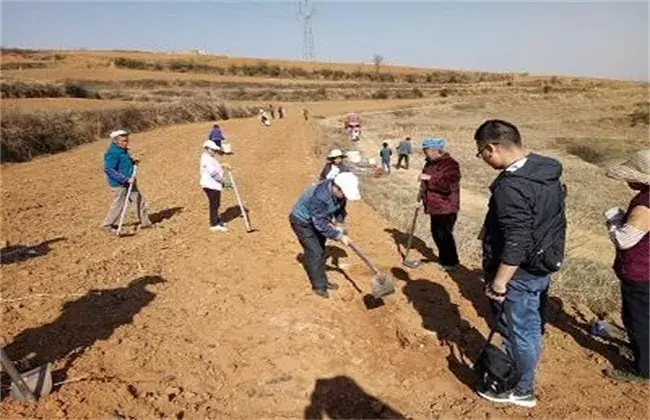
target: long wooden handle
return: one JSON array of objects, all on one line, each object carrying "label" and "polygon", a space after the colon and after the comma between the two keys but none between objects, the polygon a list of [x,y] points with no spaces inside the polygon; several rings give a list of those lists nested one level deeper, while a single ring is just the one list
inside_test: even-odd
[{"label": "long wooden handle", "polygon": [[247,231],[247,232],[251,232],[251,228],[249,220],[247,215],[246,210],[243,205],[232,173],[232,171],[229,171],[228,173],[233,186],[234,191],[237,199],[240,210],[244,219]]},{"label": "long wooden handle", "polygon": [[363,253],[352,243],[350,243],[349,246],[370,269],[376,274],[380,274],[379,270],[375,267]]},{"label": "long wooden handle", "polygon": [[137,165],[134,165],[134,169],[132,174],[133,182],[129,183],[129,187],[128,187],[124,205],[121,213],[117,231],[117,236],[119,236],[120,235],[123,224],[124,219],[128,206],[130,198],[130,195],[132,191],[133,185],[135,182],[135,178],[137,171]]},{"label": "long wooden handle", "polygon": [[407,244],[406,253],[404,257],[405,261],[407,258],[411,248],[415,229],[420,207],[416,207],[414,215],[410,229]]},{"label": "long wooden handle", "polygon": [[23,379],[19,373],[16,369],[13,363],[8,357],[4,350],[0,348],[0,360],[4,368],[11,379],[16,385],[22,394],[26,397],[29,402],[35,402],[36,398]]}]

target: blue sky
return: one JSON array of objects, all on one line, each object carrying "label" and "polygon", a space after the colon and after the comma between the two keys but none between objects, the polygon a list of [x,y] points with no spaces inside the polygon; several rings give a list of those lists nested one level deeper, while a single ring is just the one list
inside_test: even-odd
[{"label": "blue sky", "polygon": [[[461,2],[383,2],[317,2],[313,25],[316,59],[325,61],[368,62],[374,53],[379,53],[390,63],[427,67],[492,71],[525,71],[534,74],[565,74],[641,80],[648,80],[648,3],[544,2],[475,3]],[[2,6],[2,45],[27,48],[172,50],[197,48],[220,54],[249,57],[297,59],[301,56],[302,31],[297,16],[297,2],[223,2],[155,1],[137,2],[115,1],[64,2],[4,0]]]}]

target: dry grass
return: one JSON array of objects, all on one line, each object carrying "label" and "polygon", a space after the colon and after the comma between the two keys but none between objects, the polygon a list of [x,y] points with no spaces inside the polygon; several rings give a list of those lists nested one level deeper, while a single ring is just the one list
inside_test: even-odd
[{"label": "dry grass", "polygon": [[249,117],[255,115],[258,107],[233,107],[223,103],[186,101],[172,104],[149,106],[127,107],[116,109],[88,110],[84,111],[44,111],[20,112],[10,109],[3,112],[1,124],[2,142],[0,152],[3,162],[20,162],[29,160],[38,155],[65,151],[81,144],[90,142],[102,137],[106,137],[110,131],[118,127],[134,132],[142,131],[160,126],[192,122],[222,120],[233,118]]},{"label": "dry grass", "polygon": [[11,109],[22,111],[49,110],[77,110],[100,109],[122,108],[130,106],[136,106],[143,105],[132,101],[108,100],[82,99],[76,98],[24,98],[22,99],[3,99],[0,103],[3,112],[7,112]]},{"label": "dry grass", "polygon": [[[366,114],[363,139],[358,148],[366,156],[375,157],[382,142],[387,141],[394,149],[400,139],[408,135],[414,139],[416,151],[411,170],[394,172],[387,178],[364,177],[364,199],[384,215],[393,220],[401,230],[406,231],[417,191],[416,177],[424,161],[417,151],[420,139],[425,136],[438,136],[448,139],[448,150],[460,162],[463,173],[461,211],[456,229],[456,237],[464,261],[480,261],[480,245],[476,239],[485,213],[489,185],[496,173],[475,157],[473,131],[483,120],[490,118],[503,118],[516,124],[521,130],[526,148],[557,158],[563,163],[565,180],[568,186],[567,215],[569,220],[566,268],[557,275],[553,283],[553,293],[565,299],[586,304],[596,312],[616,309],[620,305],[618,283],[610,267],[615,254],[603,227],[602,211],[614,205],[626,206],[632,194],[625,185],[608,179],[604,174],[606,166],[640,149],[648,147],[648,126],[644,124],[630,125],[629,116],[647,96],[647,86],[631,86],[618,89],[606,87],[581,94],[513,95],[506,92],[468,97],[451,97],[435,99],[426,109]],[[323,129],[326,141],[318,148],[321,153],[333,144],[348,149],[351,145],[345,139],[338,120],[325,120]],[[422,220],[416,233],[433,247],[426,222]]]}]

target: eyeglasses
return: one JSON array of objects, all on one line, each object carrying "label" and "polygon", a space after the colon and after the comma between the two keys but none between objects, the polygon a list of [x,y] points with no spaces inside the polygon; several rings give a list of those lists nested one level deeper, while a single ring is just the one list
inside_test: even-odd
[{"label": "eyeglasses", "polygon": [[490,143],[488,142],[483,145],[476,154],[476,158],[482,158],[483,151],[490,145],[495,145],[499,143]]}]

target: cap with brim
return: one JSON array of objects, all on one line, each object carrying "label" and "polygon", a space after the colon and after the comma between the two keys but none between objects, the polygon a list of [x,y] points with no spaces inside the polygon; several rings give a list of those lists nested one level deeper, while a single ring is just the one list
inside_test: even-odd
[{"label": "cap with brim", "polygon": [[114,140],[121,137],[129,136],[129,132],[128,132],[124,130],[116,130],[112,132],[111,132],[109,136],[111,140]]},{"label": "cap with brim", "polygon": [[342,172],[337,175],[334,179],[334,184],[338,186],[342,191],[345,197],[349,201],[357,201],[361,199],[359,188],[359,182],[357,176],[350,172]]},{"label": "cap with brim", "polygon": [[346,157],[346,154],[342,151],[339,149],[334,149],[330,151],[327,156],[328,159],[331,159],[339,157]]},{"label": "cap with brim", "polygon": [[638,183],[650,185],[650,148],[636,153],[626,161],[617,165],[610,167],[607,172],[607,176],[614,179],[622,180],[629,183]]},{"label": "cap with brim", "polygon": [[443,139],[437,138],[425,138],[422,143],[422,148],[423,150],[428,149],[443,149],[445,145],[445,141]]},{"label": "cap with brim", "polygon": [[220,151],[221,149],[217,144],[210,140],[208,140],[203,143],[203,147],[206,148],[216,151]]}]

